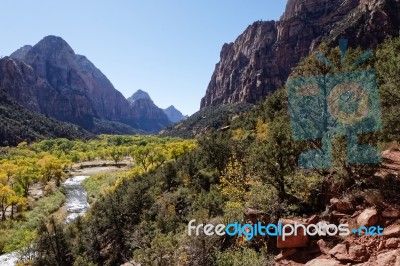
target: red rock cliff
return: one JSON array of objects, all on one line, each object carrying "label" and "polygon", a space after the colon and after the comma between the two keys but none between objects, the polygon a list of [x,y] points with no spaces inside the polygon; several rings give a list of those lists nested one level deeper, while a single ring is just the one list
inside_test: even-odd
[{"label": "red rock cliff", "polygon": [[212,76],[205,95],[201,101],[201,108],[209,106],[228,103],[245,102],[255,103],[263,99],[271,92],[282,86],[290,73],[292,67],[296,65],[302,57],[307,55],[323,41],[336,46],[338,38],[348,38],[351,46],[361,46],[365,48],[373,48],[387,36],[392,35],[398,35],[400,18],[400,2],[395,0],[288,0],[286,9],[279,22],[271,21],[264,22],[260,21],[254,23],[250,26],[232,43],[223,45],[219,61]]}]

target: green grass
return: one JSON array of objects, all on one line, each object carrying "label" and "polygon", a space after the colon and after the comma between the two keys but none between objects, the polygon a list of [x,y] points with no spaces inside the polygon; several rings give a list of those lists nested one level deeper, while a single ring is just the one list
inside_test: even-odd
[{"label": "green grass", "polygon": [[87,197],[89,204],[91,204],[97,199],[109,188],[113,186],[119,177],[123,172],[115,172],[111,173],[104,173],[93,175],[86,179],[82,184],[87,193]]},{"label": "green grass", "polygon": [[36,229],[41,221],[48,219],[50,215],[61,207],[64,202],[65,198],[64,194],[59,190],[57,190],[50,195],[40,199],[35,203],[32,209],[22,214],[22,219],[15,221],[7,220],[1,224],[0,233],[0,253],[7,253],[19,249],[28,245],[36,237]]}]

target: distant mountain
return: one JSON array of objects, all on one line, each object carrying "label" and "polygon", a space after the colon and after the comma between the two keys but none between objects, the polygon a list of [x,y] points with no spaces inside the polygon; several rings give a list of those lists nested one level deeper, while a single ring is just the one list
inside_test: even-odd
[{"label": "distant mountain", "polygon": [[151,99],[151,98],[148,93],[144,91],[139,89],[139,90],[136,91],[132,96],[127,98],[127,99],[130,104],[134,103],[136,100],[143,99]]},{"label": "distant mountain", "polygon": [[10,145],[14,146],[24,141],[30,142],[35,141],[52,138],[83,139],[94,137],[95,136],[79,127],[78,126],[64,123],[29,110],[18,104],[15,100],[11,98],[5,90],[0,89],[0,146],[6,146]]},{"label": "distant mountain", "polygon": [[[76,54],[70,46],[62,38],[54,36],[47,36],[34,46],[24,46],[9,56],[0,60],[0,84],[18,103],[32,111],[48,115],[58,120],[76,124],[92,132],[101,133],[107,133],[111,132],[124,134],[146,130],[152,132],[162,129],[163,125],[167,125],[168,118],[162,113],[158,119],[154,119],[154,112],[148,112],[150,116],[146,117],[147,112],[143,112],[143,108],[132,107],[129,101],[117,90],[113,86],[106,76],[91,62],[84,56]],[[134,98],[151,98],[140,92]],[[113,128],[108,122],[119,123],[120,127]]]},{"label": "distant mountain", "polygon": [[172,123],[168,118],[164,111],[154,104],[148,93],[141,90],[137,90],[132,96],[127,99],[130,105],[130,114],[131,116],[141,129],[151,132],[157,132],[172,124]]},{"label": "distant mountain", "polygon": [[187,118],[189,116],[185,116],[178,110],[172,105],[165,109],[163,109],[164,112],[167,116],[171,122],[176,123],[181,121]]}]

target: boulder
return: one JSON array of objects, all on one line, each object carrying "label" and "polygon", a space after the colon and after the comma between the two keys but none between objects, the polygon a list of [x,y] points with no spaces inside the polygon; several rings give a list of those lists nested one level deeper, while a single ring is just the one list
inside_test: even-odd
[{"label": "boulder", "polygon": [[400,210],[396,209],[392,209],[388,208],[389,209],[385,209],[382,213],[382,217],[387,218],[400,218]]},{"label": "boulder", "polygon": [[356,244],[349,245],[346,243],[341,243],[337,245],[334,248],[329,251],[329,255],[333,256],[333,257],[342,262],[364,262],[368,260],[369,259],[369,255],[367,250],[365,246],[363,245],[354,245]]},{"label": "boulder", "polygon": [[385,243],[385,246],[388,248],[397,248],[399,246],[400,240],[400,239],[396,238],[389,238],[391,239],[387,239]]},{"label": "boulder", "polygon": [[332,198],[330,201],[330,203],[334,206],[337,211],[342,212],[348,212],[353,210],[354,209],[351,203],[345,200],[340,200],[336,198]]},{"label": "boulder", "polygon": [[348,251],[350,258],[353,262],[364,262],[368,260],[370,256],[365,246],[363,245],[350,245]]},{"label": "boulder", "polygon": [[392,251],[386,252],[378,255],[376,261],[374,265],[381,266],[387,266],[391,265],[396,266],[400,266],[400,250],[394,250]]},{"label": "boulder", "polygon": [[328,253],[329,255],[329,251],[330,249],[327,244],[323,239],[319,239],[317,242],[317,244],[321,252],[322,253],[327,255]]},{"label": "boulder", "polygon": [[346,244],[337,244],[336,246],[329,251],[329,255],[333,256],[334,257],[340,261],[350,261],[349,254],[348,256],[347,248]]},{"label": "boulder", "polygon": [[322,266],[320,265],[327,266],[342,266],[343,264],[334,259],[321,259],[317,258],[307,262],[305,265],[306,266]]},{"label": "boulder", "polygon": [[[277,239],[277,247],[280,248],[291,248],[306,247],[308,243],[309,238],[308,237],[305,233],[303,229],[304,228],[298,228],[297,235],[286,236],[284,241],[282,237],[283,236],[278,236]],[[306,226],[308,225],[300,221],[291,220],[287,219],[280,219],[279,222],[281,222],[283,226],[287,224],[293,224],[291,225],[299,224],[303,224]]]},{"label": "boulder", "polygon": [[383,234],[384,236],[389,237],[396,237],[400,236],[400,225],[396,224],[398,225],[393,225],[388,227],[384,229]]},{"label": "boulder", "polygon": [[376,209],[365,209],[357,218],[357,224],[360,226],[364,226],[368,227],[376,225],[378,221],[378,215]]}]

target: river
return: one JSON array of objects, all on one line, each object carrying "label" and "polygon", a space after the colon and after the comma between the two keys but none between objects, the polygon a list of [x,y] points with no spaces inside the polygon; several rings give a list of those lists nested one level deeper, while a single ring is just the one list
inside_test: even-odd
[{"label": "river", "polygon": [[67,179],[64,183],[64,189],[66,198],[64,206],[67,212],[67,216],[65,222],[68,223],[72,221],[78,217],[85,214],[89,208],[89,204],[87,200],[87,195],[85,190],[82,185],[82,182],[90,176],[75,176]]},{"label": "river", "polygon": [[[62,208],[65,208],[67,215],[65,223],[69,223],[78,217],[85,214],[89,208],[86,192],[81,183],[90,176],[74,176],[69,178],[64,182],[65,202]],[[4,254],[0,256],[0,266],[15,266],[18,260],[19,256],[18,250],[10,253]]]}]

